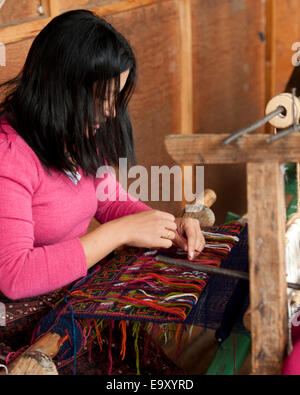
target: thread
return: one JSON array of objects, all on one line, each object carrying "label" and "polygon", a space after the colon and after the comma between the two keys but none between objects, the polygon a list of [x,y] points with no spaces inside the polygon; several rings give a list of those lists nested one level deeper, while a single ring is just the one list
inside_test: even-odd
[{"label": "thread", "polygon": [[121,351],[120,353],[122,361],[124,360],[126,353],[126,339],[127,335],[126,330],[126,321],[121,320],[119,326],[121,327],[122,333],[122,340]]},{"label": "thread", "polygon": [[139,357],[138,337],[139,334],[140,324],[139,322],[135,322],[133,326],[133,335],[135,338],[134,342],[134,346],[136,354],[136,361],[137,375],[140,375]]},{"label": "thread", "polygon": [[109,348],[108,352],[109,364],[109,368],[108,375],[111,375],[112,371],[112,350],[113,334],[114,322],[113,320],[109,320]]},{"label": "thread", "polygon": [[96,335],[100,350],[101,352],[102,350],[103,341],[101,335],[101,334],[98,327],[96,320],[94,320],[94,323]]}]

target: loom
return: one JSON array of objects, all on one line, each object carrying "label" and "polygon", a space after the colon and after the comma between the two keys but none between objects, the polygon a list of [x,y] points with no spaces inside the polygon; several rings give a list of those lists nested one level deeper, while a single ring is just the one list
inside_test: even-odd
[{"label": "loom", "polygon": [[[283,176],[280,163],[297,163],[300,155],[300,139],[299,135],[300,101],[293,88],[292,93],[284,93],[275,97],[267,104],[265,117],[231,135],[221,134],[205,134],[178,136],[173,135],[166,137],[166,147],[172,158],[179,163],[188,162],[194,164],[203,163],[208,164],[245,163],[247,167],[247,195],[248,207],[250,276],[250,308],[248,312],[248,322],[252,337],[252,372],[258,374],[279,374],[289,344],[288,317],[291,318],[292,308],[297,300],[299,290],[287,290],[287,281],[299,282],[299,211],[289,219],[286,232]],[[249,134],[269,122],[275,129],[275,134],[267,137],[263,134]],[[298,173],[299,184],[299,165],[297,165]]]},{"label": "loom", "polygon": [[[57,354],[62,353],[65,357],[66,352],[63,348],[62,339],[64,335],[62,331],[66,328],[67,322],[69,321],[68,314],[66,316],[63,311],[62,318],[62,324],[56,325],[55,332],[50,329],[46,329],[43,327],[42,332],[47,334],[40,336],[39,333],[39,328],[36,333],[37,341],[30,347],[17,359],[8,365],[9,374],[30,374],[33,372],[39,372],[42,374],[57,374],[56,370],[52,360]],[[207,227],[211,228],[215,220],[214,214],[208,206],[212,205],[216,199],[216,196],[214,192],[210,190],[205,190],[204,195],[200,196],[195,200],[194,204],[189,206],[188,210],[184,210],[180,215],[187,216],[192,216],[198,218],[202,227]],[[170,312],[165,314],[163,309],[160,314],[158,309],[156,315],[155,313],[153,318],[149,317],[143,315],[143,311],[140,311],[139,316],[142,312],[142,315],[140,318],[134,314],[136,316],[133,320],[139,322],[141,317],[142,321],[164,323],[168,324],[173,322],[178,323],[185,323],[185,315],[186,307],[182,307],[181,314],[176,307],[174,309],[168,310]],[[100,288],[108,278],[115,278],[115,274],[111,275],[107,273],[103,273],[103,280],[101,276],[102,264],[97,268],[100,269],[100,276],[97,280],[97,271],[93,272],[91,279],[92,283],[96,279],[96,280],[96,284],[100,284]],[[223,248],[222,242],[220,245],[220,256],[218,259],[218,255],[209,259],[210,264],[214,264],[213,261],[221,263],[221,258],[227,255],[231,248]],[[112,311],[108,310],[106,314],[104,310],[104,318],[108,322],[117,315],[117,319],[121,319],[120,314],[115,311],[117,310]],[[46,316],[46,324],[48,324],[48,320],[55,322],[60,314],[59,311],[51,313]],[[101,299],[99,291],[93,290],[93,299],[99,299],[99,305],[95,305],[99,318],[99,309],[101,305]],[[71,296],[72,292],[69,292],[65,295],[68,301],[67,306],[69,303],[69,297],[71,297],[70,301],[71,303],[76,302],[76,293],[78,293],[76,286],[74,291],[75,299]],[[153,254],[153,251],[145,251],[146,260],[149,255],[150,259],[150,274],[153,276],[151,272],[156,269],[151,268],[152,264],[151,262],[156,263],[150,256]],[[203,282],[205,278],[198,270],[199,278],[197,281],[201,287],[205,286],[205,282]],[[230,235],[228,247],[233,241],[235,244],[238,239]],[[205,237],[214,241],[214,234],[208,233]],[[124,319],[132,320],[130,314],[127,316],[123,314],[123,323],[125,323]],[[73,348],[76,349],[75,344],[75,337],[74,339],[74,344],[69,350],[72,356]],[[179,269],[179,273],[183,273],[186,276],[187,269]],[[234,229],[242,229],[244,225],[238,224]],[[134,253],[134,257],[138,257],[140,254],[140,249]],[[190,270],[191,279],[192,283],[195,276]],[[199,257],[203,260],[208,261],[203,254]],[[107,295],[104,300],[106,305],[109,300]],[[212,245],[207,245],[207,248],[215,248],[213,243]],[[77,313],[76,313],[77,319],[83,316]],[[185,292],[183,283],[181,294]],[[121,277],[115,285],[118,285],[118,282],[122,282]],[[87,317],[96,317],[94,312],[92,315]],[[187,323],[190,324],[194,321],[190,320]],[[114,268],[116,260],[113,259]],[[192,210],[193,206],[196,210]],[[79,290],[80,288],[80,280],[79,282]],[[95,322],[94,318],[91,322]],[[224,336],[228,336],[226,332]],[[103,317],[100,313],[100,318]],[[217,240],[220,239],[218,235]],[[243,260],[246,262],[247,258]],[[124,264],[122,262],[121,268]],[[87,281],[89,281],[88,276],[87,277]],[[170,298],[173,300],[174,296]],[[199,212],[199,206],[201,209]],[[121,311],[123,308],[121,305]],[[75,310],[78,307],[74,307]],[[179,284],[175,285],[178,287]],[[223,236],[221,237],[225,240]]]},{"label": "loom", "polygon": [[[287,232],[284,216],[285,212],[283,192],[283,175],[279,165],[283,162],[297,162],[300,155],[300,137],[296,132],[300,130],[299,124],[300,116],[300,99],[293,94],[283,94],[271,99],[266,108],[266,117],[232,135],[214,134],[182,135],[169,135],[165,141],[167,150],[174,160],[179,163],[200,164],[247,163],[249,242],[250,271],[246,278],[250,280],[250,305],[247,322],[252,335],[252,372],[262,374],[279,374],[288,344],[288,313],[291,318],[292,311],[291,307],[299,298],[299,266],[294,263],[299,257],[299,217],[298,213],[289,219]],[[48,372],[55,372],[51,359],[59,352],[61,337],[55,333],[48,333],[34,344],[9,367],[12,375],[24,370],[25,361],[36,360],[36,353],[43,355],[49,365]],[[201,214],[206,225],[214,223],[214,215],[208,207],[216,199],[210,190],[206,196],[206,204]],[[262,134],[249,134],[268,122],[275,128],[276,134],[267,138]],[[172,266],[176,261],[166,257],[157,259],[168,261]],[[215,273],[222,274],[220,269],[215,268]],[[226,273],[238,277],[238,273]],[[44,368],[38,363],[40,369],[45,372]]]}]

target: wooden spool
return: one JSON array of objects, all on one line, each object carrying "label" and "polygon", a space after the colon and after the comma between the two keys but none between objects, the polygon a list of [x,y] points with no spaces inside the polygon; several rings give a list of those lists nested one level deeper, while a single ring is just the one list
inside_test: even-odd
[{"label": "wooden spool", "polygon": [[266,107],[265,113],[267,115],[274,111],[279,107],[284,107],[284,112],[276,116],[269,121],[270,124],[276,128],[282,129],[287,128],[293,125],[295,119],[295,124],[299,124],[300,114],[300,100],[296,97],[293,98],[293,95],[289,93],[283,93],[277,96],[276,96],[269,101]]},{"label": "wooden spool", "polygon": [[213,212],[210,208],[216,201],[216,194],[213,190],[209,189],[205,189],[203,195],[199,195],[192,204],[187,206],[180,216],[184,217],[188,217],[195,218],[199,220],[200,226],[213,226],[215,222],[215,216]]}]

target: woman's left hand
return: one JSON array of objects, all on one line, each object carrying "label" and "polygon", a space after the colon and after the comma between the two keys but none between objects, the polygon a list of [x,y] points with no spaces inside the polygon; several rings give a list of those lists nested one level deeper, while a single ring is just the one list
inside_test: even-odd
[{"label": "woman's left hand", "polygon": [[186,217],[184,218],[175,218],[175,222],[177,226],[177,230],[175,232],[175,238],[172,240],[174,244],[188,252],[188,258],[192,260],[202,251],[205,245],[205,240],[201,230],[199,222],[196,218]]}]

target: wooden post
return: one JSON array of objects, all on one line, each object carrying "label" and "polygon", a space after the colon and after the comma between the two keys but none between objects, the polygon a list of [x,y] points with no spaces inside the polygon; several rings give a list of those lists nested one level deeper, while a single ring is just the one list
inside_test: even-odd
[{"label": "wooden post", "polygon": [[286,212],[285,208],[283,175],[280,169],[280,162],[298,162],[300,155],[300,133],[295,133],[270,144],[266,142],[267,135],[261,134],[253,134],[244,136],[233,143],[224,146],[223,142],[229,135],[212,134],[190,135],[181,136],[173,135],[167,136],[165,140],[167,151],[176,162],[181,163],[188,161],[195,164],[212,164],[247,163],[247,187],[249,234],[251,324],[252,346],[252,373],[257,374],[279,374],[281,369],[287,346],[288,330],[287,291],[285,261],[285,224]]},{"label": "wooden post", "polygon": [[181,63],[181,127],[180,134],[192,133],[194,132],[193,119],[193,77],[192,67],[193,63],[192,52],[192,27],[191,16],[192,12],[191,7],[191,0],[178,0],[179,18],[180,25],[181,47],[180,53]]},{"label": "wooden post", "polygon": [[[266,68],[265,72],[266,78],[266,104],[275,96],[276,68],[276,20],[276,0],[267,0],[266,5],[266,61]],[[268,123],[266,126],[266,130],[268,134],[272,133],[274,128]]]},{"label": "wooden post", "polygon": [[247,182],[249,237],[250,279],[250,294],[252,349],[252,374],[279,374],[286,351],[287,341],[287,297],[285,259],[285,208],[283,175],[277,162],[270,161],[263,163],[247,163]]},{"label": "wooden post", "polygon": [[[190,134],[194,133],[194,124],[193,119],[194,115],[193,102],[193,70],[192,35],[192,11],[191,0],[177,0],[177,4],[179,13],[179,23],[181,43],[180,50],[181,76],[180,103],[180,109],[181,121],[179,133],[182,134]],[[181,165],[182,173],[184,174],[184,166],[192,166],[192,176],[186,179],[187,175],[184,176],[182,188],[184,188],[185,183],[190,183],[195,191],[196,182],[195,177],[195,167],[187,163]],[[190,203],[186,201],[183,196],[182,204],[183,208]]]},{"label": "wooden post", "polygon": [[53,18],[59,14],[60,10],[59,1],[57,0],[47,0],[49,1],[49,5],[50,17]]}]

